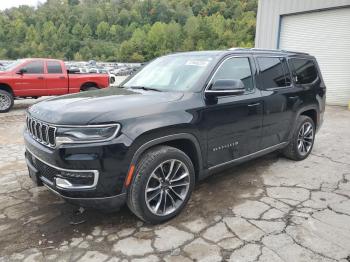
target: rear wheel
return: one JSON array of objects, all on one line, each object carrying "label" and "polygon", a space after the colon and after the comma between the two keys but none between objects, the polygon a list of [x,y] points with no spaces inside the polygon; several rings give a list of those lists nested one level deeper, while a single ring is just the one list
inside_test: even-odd
[{"label": "rear wheel", "polygon": [[82,86],[81,91],[89,91],[98,90],[99,88],[94,84],[86,84]]},{"label": "rear wheel", "polygon": [[311,152],[314,144],[315,132],[315,125],[312,119],[308,116],[300,115],[297,121],[297,124],[295,129],[291,140],[289,144],[283,151],[283,153],[287,158],[298,161],[307,158]]},{"label": "rear wheel", "polygon": [[167,146],[160,146],[152,149],[145,153],[137,165],[135,170],[134,180],[129,189],[127,203],[132,212],[144,221],[155,224],[163,222],[175,216],[181,211],[188,201],[194,186],[195,180],[195,175],[193,165],[189,157],[183,152],[175,148]]},{"label": "rear wheel", "polygon": [[3,113],[7,112],[13,107],[14,101],[13,95],[9,92],[4,90],[0,90],[0,113]]}]

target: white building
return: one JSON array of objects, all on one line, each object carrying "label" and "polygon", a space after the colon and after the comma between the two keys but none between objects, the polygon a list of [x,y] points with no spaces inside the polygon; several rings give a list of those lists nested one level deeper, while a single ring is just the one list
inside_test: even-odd
[{"label": "white building", "polygon": [[334,105],[348,105],[350,98],[350,0],[259,0],[256,32],[255,47],[262,48],[282,49],[296,51],[306,52],[315,56],[319,62],[323,77],[327,87],[327,103]]}]

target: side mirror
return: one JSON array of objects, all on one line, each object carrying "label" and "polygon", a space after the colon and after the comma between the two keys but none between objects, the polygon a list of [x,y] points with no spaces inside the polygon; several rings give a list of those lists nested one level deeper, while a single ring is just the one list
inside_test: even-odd
[{"label": "side mirror", "polygon": [[22,75],[27,72],[27,70],[23,68],[19,70],[16,74]]},{"label": "side mirror", "polygon": [[223,80],[218,80],[213,83],[210,89],[205,91],[205,96],[208,98],[216,97],[221,96],[237,95],[242,94],[245,92],[245,88],[243,82],[239,79],[233,79],[225,80],[227,79]]}]

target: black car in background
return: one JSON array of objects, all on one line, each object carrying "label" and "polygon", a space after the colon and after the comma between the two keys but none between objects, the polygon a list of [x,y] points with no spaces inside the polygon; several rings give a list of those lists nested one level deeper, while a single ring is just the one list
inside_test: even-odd
[{"label": "black car in background", "polygon": [[140,219],[153,223],[160,223],[177,215],[187,203],[196,182],[213,173],[276,150],[281,150],[286,157],[295,160],[303,160],[311,153],[316,132],[322,124],[325,107],[325,86],[318,66],[314,57],[304,53],[270,50],[244,49],[233,49],[224,51],[206,51],[170,54],[154,60],[123,82],[119,87],[48,99],[32,106],[27,113],[27,127],[24,133],[26,149],[26,159],[30,176],[37,185],[44,185],[67,201],[81,206],[105,209],[116,209],[126,203]]}]

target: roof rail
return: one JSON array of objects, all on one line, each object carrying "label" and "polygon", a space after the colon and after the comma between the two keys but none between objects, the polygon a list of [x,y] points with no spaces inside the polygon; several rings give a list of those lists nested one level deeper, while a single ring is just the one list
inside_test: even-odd
[{"label": "roof rail", "polygon": [[274,52],[280,52],[282,51],[283,53],[283,50],[275,49],[259,48],[251,48],[250,50],[254,51],[258,51],[265,52],[263,51]]},{"label": "roof rail", "polygon": [[250,48],[246,48],[234,47],[235,48],[230,48],[227,50],[234,51],[240,51],[238,50],[245,51],[250,50]]},{"label": "roof rail", "polygon": [[309,55],[308,53],[304,52],[295,51],[279,49],[274,49],[256,48],[231,48],[227,50],[234,51],[247,51],[264,52],[271,52],[282,53],[280,52],[289,53],[302,54]]},{"label": "roof rail", "polygon": [[285,50],[281,50],[281,51],[289,53],[293,53],[300,54],[309,55],[309,53],[299,51]]}]

